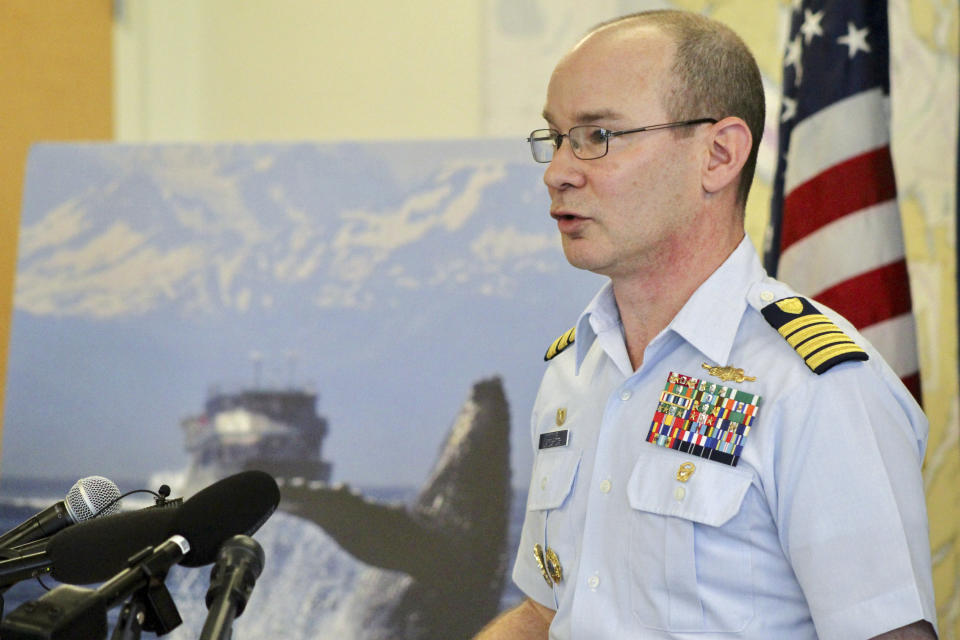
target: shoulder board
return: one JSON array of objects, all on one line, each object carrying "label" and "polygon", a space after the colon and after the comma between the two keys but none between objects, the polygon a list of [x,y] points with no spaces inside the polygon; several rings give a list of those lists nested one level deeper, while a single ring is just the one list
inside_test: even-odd
[{"label": "shoulder board", "polygon": [[545,353],[544,360],[549,361],[575,342],[575,327],[567,331],[553,342]]},{"label": "shoulder board", "polygon": [[804,360],[810,369],[818,375],[825,372],[835,365],[848,360],[867,360],[870,356],[828,318],[824,315],[805,298],[793,297],[776,301],[764,307],[761,312],[767,322],[779,332]]}]

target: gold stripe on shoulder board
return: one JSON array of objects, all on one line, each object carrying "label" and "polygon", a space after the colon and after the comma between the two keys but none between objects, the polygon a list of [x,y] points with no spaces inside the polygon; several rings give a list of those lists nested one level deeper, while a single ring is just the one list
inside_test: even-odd
[{"label": "gold stripe on shoulder board", "polygon": [[866,361],[870,356],[848,336],[833,322],[806,299],[801,297],[792,297],[776,301],[762,308],[761,312],[764,317],[803,359],[809,368],[818,375],[825,372],[837,364],[850,360]]},{"label": "gold stripe on shoulder board", "polygon": [[549,361],[575,342],[575,334],[576,328],[574,327],[567,331],[553,342],[545,353],[544,360]]}]

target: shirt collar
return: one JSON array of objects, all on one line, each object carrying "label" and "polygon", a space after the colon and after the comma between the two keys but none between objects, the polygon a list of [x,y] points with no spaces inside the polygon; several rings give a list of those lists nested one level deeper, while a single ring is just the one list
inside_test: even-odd
[{"label": "shirt collar", "polygon": [[[670,323],[665,331],[673,331],[715,363],[726,364],[744,311],[747,305],[747,293],[752,283],[764,277],[765,273],[749,237],[745,237],[726,260],[695,291]],[[579,317],[576,327],[576,368],[577,372],[599,332],[620,326],[620,318],[611,284],[608,280]]]},{"label": "shirt collar", "polygon": [[764,277],[765,273],[750,239],[745,235],[735,250],[713,274],[696,290],[667,328],[673,330],[712,361],[717,364],[726,365],[747,303],[747,295],[751,285]]},{"label": "shirt collar", "polygon": [[575,369],[578,374],[582,363],[598,334],[606,330],[616,329],[620,330],[621,325],[619,313],[613,293],[612,283],[608,280],[594,297],[579,318],[576,327],[575,339],[576,349],[576,362]]}]

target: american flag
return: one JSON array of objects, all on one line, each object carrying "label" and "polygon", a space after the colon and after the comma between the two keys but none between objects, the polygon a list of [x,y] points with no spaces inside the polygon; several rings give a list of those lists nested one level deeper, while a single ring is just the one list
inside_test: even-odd
[{"label": "american flag", "polygon": [[782,106],[779,116],[779,153],[770,225],[766,233],[765,264],[768,272],[848,318],[879,351],[919,401],[920,385],[915,326],[890,147],[889,44],[886,0],[795,0],[784,61]]}]

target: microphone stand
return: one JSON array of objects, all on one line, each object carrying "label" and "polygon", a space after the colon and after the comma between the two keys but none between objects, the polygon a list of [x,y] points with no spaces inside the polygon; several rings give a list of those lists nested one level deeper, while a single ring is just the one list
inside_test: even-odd
[{"label": "microphone stand", "polygon": [[[106,638],[108,601],[98,597],[94,590],[67,585],[61,585],[37,600],[13,612],[5,625],[4,640],[98,640]],[[165,574],[152,576],[148,584],[133,593],[121,611],[117,624],[110,640],[139,640],[143,630],[155,632],[157,636],[166,634],[181,624],[181,618],[174,602],[164,583]]]},{"label": "microphone stand", "polygon": [[130,558],[128,568],[120,572],[96,589],[84,588],[63,584],[34,601],[25,603],[12,612],[0,625],[3,640],[99,640],[107,637],[107,611],[125,598],[129,599],[113,636],[117,640],[137,640],[142,630],[153,631],[162,636],[183,622],[165,585],[165,578],[170,567],[178,562],[189,550],[189,544],[183,536],[175,535],[162,544],[147,548]]},{"label": "microphone stand", "polygon": [[142,630],[155,632],[157,636],[166,634],[181,624],[182,620],[170,593],[165,584],[166,573],[159,576],[152,576],[150,582],[132,595],[122,608],[110,640],[140,640]]},{"label": "microphone stand", "polygon": [[119,616],[117,623],[111,636],[111,640],[139,640],[142,632],[142,625],[146,615],[146,609],[143,603],[138,599],[131,598],[123,607]]}]

